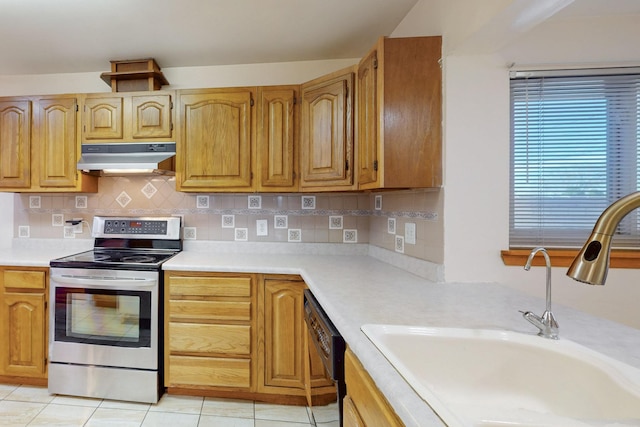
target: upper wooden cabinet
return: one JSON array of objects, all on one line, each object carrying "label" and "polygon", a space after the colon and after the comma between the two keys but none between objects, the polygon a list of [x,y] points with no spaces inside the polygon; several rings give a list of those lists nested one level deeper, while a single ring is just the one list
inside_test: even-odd
[{"label": "upper wooden cabinet", "polygon": [[438,187],[442,185],[441,133],[442,123],[442,82],[440,62],[441,54],[441,37],[380,38],[377,44],[361,61],[358,68],[358,80],[357,125],[356,134],[358,150],[358,189]]},{"label": "upper wooden cabinet", "polygon": [[157,91],[159,92],[147,92],[88,94],[84,99],[82,113],[83,123],[82,142],[90,143],[152,141],[165,142],[174,140],[173,129],[173,115],[172,92]]},{"label": "upper wooden cabinet", "polygon": [[354,157],[353,119],[354,73],[352,67],[311,81],[303,84],[301,88],[302,104],[301,108],[300,163],[301,174],[300,189],[307,191],[344,190],[354,189],[354,177],[353,173]]},{"label": "upper wooden cabinet", "polygon": [[6,98],[0,101],[0,188],[4,191],[8,189],[26,189],[30,188],[31,170],[31,120],[32,102],[28,99]]},{"label": "upper wooden cabinet", "polygon": [[255,88],[228,88],[226,89],[184,90],[178,93],[178,125],[179,129],[177,154],[176,187],[178,191],[249,191],[253,190],[252,179],[253,162],[252,153],[255,139],[254,132],[255,112],[252,107],[256,92]]},{"label": "upper wooden cabinet", "polygon": [[263,192],[286,191],[297,191],[297,159],[298,153],[297,142],[298,98],[299,86],[258,87],[256,150],[257,162],[257,190]]},{"label": "upper wooden cabinet", "polygon": [[97,192],[97,178],[83,174],[77,170],[77,162],[80,152],[78,118],[78,98],[74,95],[55,95],[57,96],[36,97],[20,100],[0,100],[0,187],[3,191],[26,192]]}]

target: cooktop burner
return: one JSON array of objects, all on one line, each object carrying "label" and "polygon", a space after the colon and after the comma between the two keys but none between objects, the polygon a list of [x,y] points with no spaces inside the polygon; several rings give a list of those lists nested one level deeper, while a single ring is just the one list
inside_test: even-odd
[{"label": "cooktop burner", "polygon": [[79,266],[85,267],[94,265],[98,266],[125,265],[144,265],[155,266],[160,264],[177,253],[177,251],[161,251],[147,250],[143,251],[135,250],[109,249],[95,249],[84,252],[57,259],[52,261],[57,266],[64,266],[68,267]]}]

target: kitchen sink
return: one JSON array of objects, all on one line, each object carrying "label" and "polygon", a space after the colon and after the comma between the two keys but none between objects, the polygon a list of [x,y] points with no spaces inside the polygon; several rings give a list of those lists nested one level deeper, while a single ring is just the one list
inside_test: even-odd
[{"label": "kitchen sink", "polygon": [[510,331],[368,324],[361,329],[401,375],[449,427],[466,426],[493,427],[517,426],[540,427],[545,426],[568,427],[596,426],[603,427],[640,426],[640,370],[566,339],[553,340]]}]

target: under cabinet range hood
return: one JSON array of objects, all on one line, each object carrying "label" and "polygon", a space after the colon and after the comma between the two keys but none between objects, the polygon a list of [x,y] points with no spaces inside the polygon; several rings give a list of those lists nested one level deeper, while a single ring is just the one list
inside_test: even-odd
[{"label": "under cabinet range hood", "polygon": [[141,175],[160,174],[175,174],[174,160],[176,152],[176,142],[153,143],[149,142],[119,143],[86,143],[81,146],[81,157],[77,165],[77,169],[89,173],[104,175],[126,175],[137,174]]}]

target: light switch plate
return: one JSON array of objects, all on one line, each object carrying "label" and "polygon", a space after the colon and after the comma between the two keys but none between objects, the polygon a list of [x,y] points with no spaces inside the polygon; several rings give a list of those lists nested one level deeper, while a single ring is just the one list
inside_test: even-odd
[{"label": "light switch plate", "polygon": [[407,244],[416,244],[416,224],[414,223],[406,223],[405,226],[405,234],[404,238],[405,238],[404,242]]},{"label": "light switch plate", "polygon": [[256,232],[257,236],[268,236],[268,222],[265,218],[260,220],[256,220]]}]

